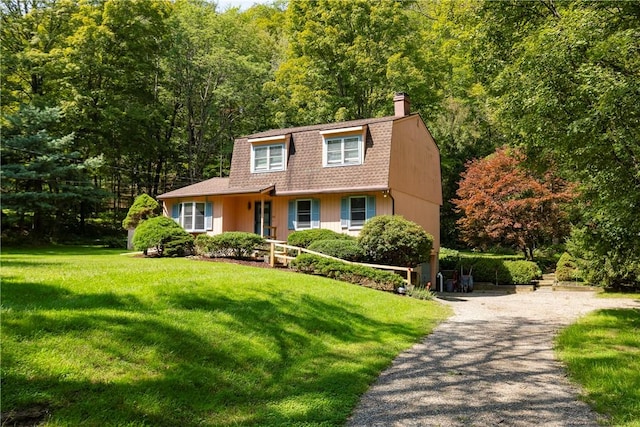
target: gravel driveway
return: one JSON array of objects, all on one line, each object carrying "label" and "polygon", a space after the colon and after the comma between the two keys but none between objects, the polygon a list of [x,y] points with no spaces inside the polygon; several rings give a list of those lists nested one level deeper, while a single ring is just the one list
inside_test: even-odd
[{"label": "gravel driveway", "polygon": [[505,295],[493,295],[480,293],[456,294],[443,302],[453,307],[455,315],[440,325],[421,343],[400,355],[363,397],[348,422],[350,426],[599,426],[598,421],[606,423],[584,403],[577,400],[579,390],[570,384],[561,365],[554,357],[552,342],[557,331],[589,311],[601,308],[624,307],[640,307],[640,301],[597,298],[592,292],[552,292],[549,288],[534,292]]}]

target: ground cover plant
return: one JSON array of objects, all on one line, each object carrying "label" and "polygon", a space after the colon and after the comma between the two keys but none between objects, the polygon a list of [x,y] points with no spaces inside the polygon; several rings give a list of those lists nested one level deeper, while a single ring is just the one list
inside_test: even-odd
[{"label": "ground cover plant", "polygon": [[292,268],[303,273],[316,274],[359,285],[383,291],[394,292],[405,283],[401,276],[388,271],[385,271],[370,267],[361,265],[348,264],[341,261],[327,258],[311,254],[300,254],[291,263]]},{"label": "ground cover plant", "polygon": [[319,277],[278,270],[176,258],[151,258],[124,256],[115,250],[91,248],[11,250],[2,249],[2,419],[30,412],[47,426],[78,425],[228,426],[233,425],[342,425],[366,388],[397,353],[421,339],[448,311],[434,302],[419,301]]},{"label": "ground cover plant", "polygon": [[609,309],[592,313],[562,331],[556,339],[556,348],[561,360],[567,365],[570,377],[584,388],[586,401],[597,411],[610,416],[610,424],[617,426],[640,426],[640,311],[636,309]]}]

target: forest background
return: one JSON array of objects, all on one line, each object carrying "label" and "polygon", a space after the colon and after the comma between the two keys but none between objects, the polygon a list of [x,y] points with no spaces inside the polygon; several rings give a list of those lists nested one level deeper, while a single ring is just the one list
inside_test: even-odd
[{"label": "forest background", "polygon": [[[134,198],[141,193],[155,195],[211,177],[228,175],[234,138],[267,129],[390,115],[395,91],[410,94],[412,112],[420,112],[441,150],[444,202],[442,210],[442,244],[454,248],[464,243],[460,227],[461,213],[454,203],[463,171],[470,161],[510,149],[516,150],[524,168],[544,181],[549,171],[574,186],[576,196],[562,206],[566,223],[561,232],[537,237],[536,248],[561,243],[586,264],[594,281],[640,285],[640,3],[542,0],[522,2],[508,1],[285,0],[249,8],[220,10],[214,2],[191,0],[1,0],[2,242],[104,235],[121,232],[121,222]],[[513,198],[527,196],[514,191]]]}]

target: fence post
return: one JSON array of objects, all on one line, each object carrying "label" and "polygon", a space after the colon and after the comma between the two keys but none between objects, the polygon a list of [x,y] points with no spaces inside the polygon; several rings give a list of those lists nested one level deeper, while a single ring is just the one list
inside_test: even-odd
[{"label": "fence post", "polygon": [[271,267],[274,267],[275,265],[275,242],[270,242],[270,249],[269,262]]},{"label": "fence post", "polygon": [[412,283],[412,276],[411,278],[412,273],[412,269],[410,268],[408,268],[407,271],[407,281],[408,285],[411,285]]}]

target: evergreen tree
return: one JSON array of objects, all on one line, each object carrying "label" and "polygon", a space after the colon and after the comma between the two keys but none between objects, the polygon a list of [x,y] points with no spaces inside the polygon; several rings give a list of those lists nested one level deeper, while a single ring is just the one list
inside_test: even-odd
[{"label": "evergreen tree", "polygon": [[91,183],[90,174],[100,163],[100,158],[82,159],[79,153],[70,149],[73,142],[73,134],[57,137],[51,131],[60,120],[60,110],[56,108],[39,109],[31,106],[24,106],[17,114],[6,117],[1,147],[2,167],[0,171],[2,194],[2,207],[3,229],[7,226],[29,231],[40,236],[54,236],[61,231],[60,227],[65,224],[72,224],[83,228],[85,217],[94,210],[105,194]]}]

